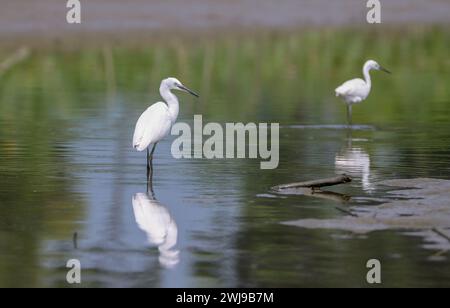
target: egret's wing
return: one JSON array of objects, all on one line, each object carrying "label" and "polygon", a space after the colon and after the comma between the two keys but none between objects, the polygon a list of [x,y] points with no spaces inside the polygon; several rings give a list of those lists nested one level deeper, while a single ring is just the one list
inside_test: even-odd
[{"label": "egret's wing", "polygon": [[335,90],[337,96],[343,96],[341,97],[350,96],[356,96],[363,97],[365,93],[366,88],[366,84],[364,80],[360,79],[354,79],[346,82],[340,86]]},{"label": "egret's wing", "polygon": [[162,102],[158,102],[147,109],[140,117],[137,122],[134,134],[133,141],[133,147],[139,151],[143,151],[151,144],[158,142],[162,139],[169,133],[171,128],[172,122],[168,109],[167,105]]}]

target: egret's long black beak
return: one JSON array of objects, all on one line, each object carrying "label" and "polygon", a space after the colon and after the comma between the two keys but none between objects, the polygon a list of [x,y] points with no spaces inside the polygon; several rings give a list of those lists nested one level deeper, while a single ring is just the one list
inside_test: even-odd
[{"label": "egret's long black beak", "polygon": [[198,98],[199,98],[199,95],[193,91],[186,87],[182,85],[179,85],[178,87],[179,89],[188,93]]},{"label": "egret's long black beak", "polygon": [[381,66],[380,65],[380,70],[389,74],[392,74],[391,71],[390,71],[387,69]]}]

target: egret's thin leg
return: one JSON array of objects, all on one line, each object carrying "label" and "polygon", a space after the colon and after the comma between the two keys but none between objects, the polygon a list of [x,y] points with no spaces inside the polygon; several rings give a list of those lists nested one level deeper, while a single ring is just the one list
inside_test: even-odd
[{"label": "egret's thin leg", "polygon": [[153,157],[153,155],[155,151],[157,144],[158,143],[155,143],[152,149],[151,154],[150,155],[152,159]]},{"label": "egret's thin leg", "polygon": [[158,144],[154,144],[154,145],[151,152],[150,153],[148,147],[147,150],[147,179],[150,181],[152,181],[153,177],[153,155],[155,151],[156,145]]},{"label": "egret's thin leg", "polygon": [[148,178],[150,171],[150,157],[149,150],[147,147],[147,178]]},{"label": "egret's thin leg", "polygon": [[352,125],[352,104],[348,104],[347,107],[347,116],[348,126],[351,127]]}]

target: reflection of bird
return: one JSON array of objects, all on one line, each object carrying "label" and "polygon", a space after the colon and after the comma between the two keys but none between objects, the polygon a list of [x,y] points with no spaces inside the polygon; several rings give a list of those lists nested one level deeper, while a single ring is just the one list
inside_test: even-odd
[{"label": "reflection of bird", "polygon": [[371,172],[370,166],[371,164],[370,157],[362,148],[356,147],[352,147],[350,142],[349,146],[342,152],[336,155],[335,160],[335,167],[337,173],[347,173],[351,175],[357,175],[362,177],[362,184],[364,190],[370,192],[374,189],[373,185],[370,180]]},{"label": "reflection of bird", "polygon": [[138,193],[133,196],[132,201],[135,218],[140,229],[146,233],[148,241],[150,244],[158,246],[160,254],[159,263],[165,267],[170,268],[179,263],[179,251],[174,249],[173,249],[177,242],[178,229],[176,224],[166,207],[149,195],[144,193]]},{"label": "reflection of bird", "polygon": [[[176,96],[170,90],[180,90],[191,94],[197,97],[199,96],[197,94],[186,87],[178,80],[174,78],[169,78],[162,81],[160,87],[160,93],[166,103],[160,102],[156,103],[151,106],[141,115],[136,124],[133,140],[133,146],[136,150],[141,151],[147,150],[147,172],[149,176],[152,171],[152,160],[154,151],[157,143],[167,136],[170,132],[172,126],[175,122],[178,116],[179,110],[179,102]],[[151,153],[148,149],[152,146]]]},{"label": "reflection of bird", "polygon": [[384,68],[375,61],[369,59],[364,65],[363,69],[363,73],[365,80],[359,78],[347,81],[335,90],[336,96],[340,97],[344,100],[347,105],[347,110],[348,122],[350,126],[352,123],[352,104],[360,103],[366,99],[370,93],[371,89],[371,83],[370,70],[380,70],[385,72],[390,73],[387,69]]}]

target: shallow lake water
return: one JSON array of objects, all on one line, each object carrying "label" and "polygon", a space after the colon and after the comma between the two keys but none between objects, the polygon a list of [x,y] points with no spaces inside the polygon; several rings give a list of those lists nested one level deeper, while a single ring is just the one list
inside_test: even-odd
[{"label": "shallow lake water", "polygon": [[[237,287],[366,286],[366,261],[379,258],[383,267],[383,286],[450,286],[450,264],[448,252],[430,244],[429,238],[418,233],[393,230],[359,234],[343,231],[298,228],[283,223],[306,218],[333,218],[346,215],[335,207],[375,206],[388,197],[389,188],[376,183],[390,179],[426,177],[450,179],[450,91],[449,32],[437,29],[417,29],[387,34],[324,30],[282,35],[271,34],[246,40],[230,37],[193,44],[180,39],[155,46],[128,47],[124,46],[87,47],[80,50],[68,50],[58,47],[34,51],[28,59],[0,78],[0,286],[22,286],[43,287],[66,286],[66,261],[79,258],[82,266],[82,287]],[[194,114],[202,114],[205,122],[280,122],[280,166],[274,170],[259,170],[259,160],[176,160],[169,154],[173,135],[158,146],[155,158],[154,200],[147,195],[145,155],[132,150],[131,141],[135,120],[149,104],[158,100],[159,80],[173,74],[202,95],[199,101],[182,94],[180,121],[192,122]],[[359,126],[352,130],[345,129],[345,106],[333,96],[333,89],[342,81],[359,75],[366,57],[374,57],[395,73],[391,76],[375,72],[373,93],[365,103],[354,108],[354,120]],[[274,194],[269,188],[278,184],[329,177],[341,173],[351,175],[354,182],[328,189],[344,196],[328,198]],[[375,40],[367,42],[367,34]]]}]

